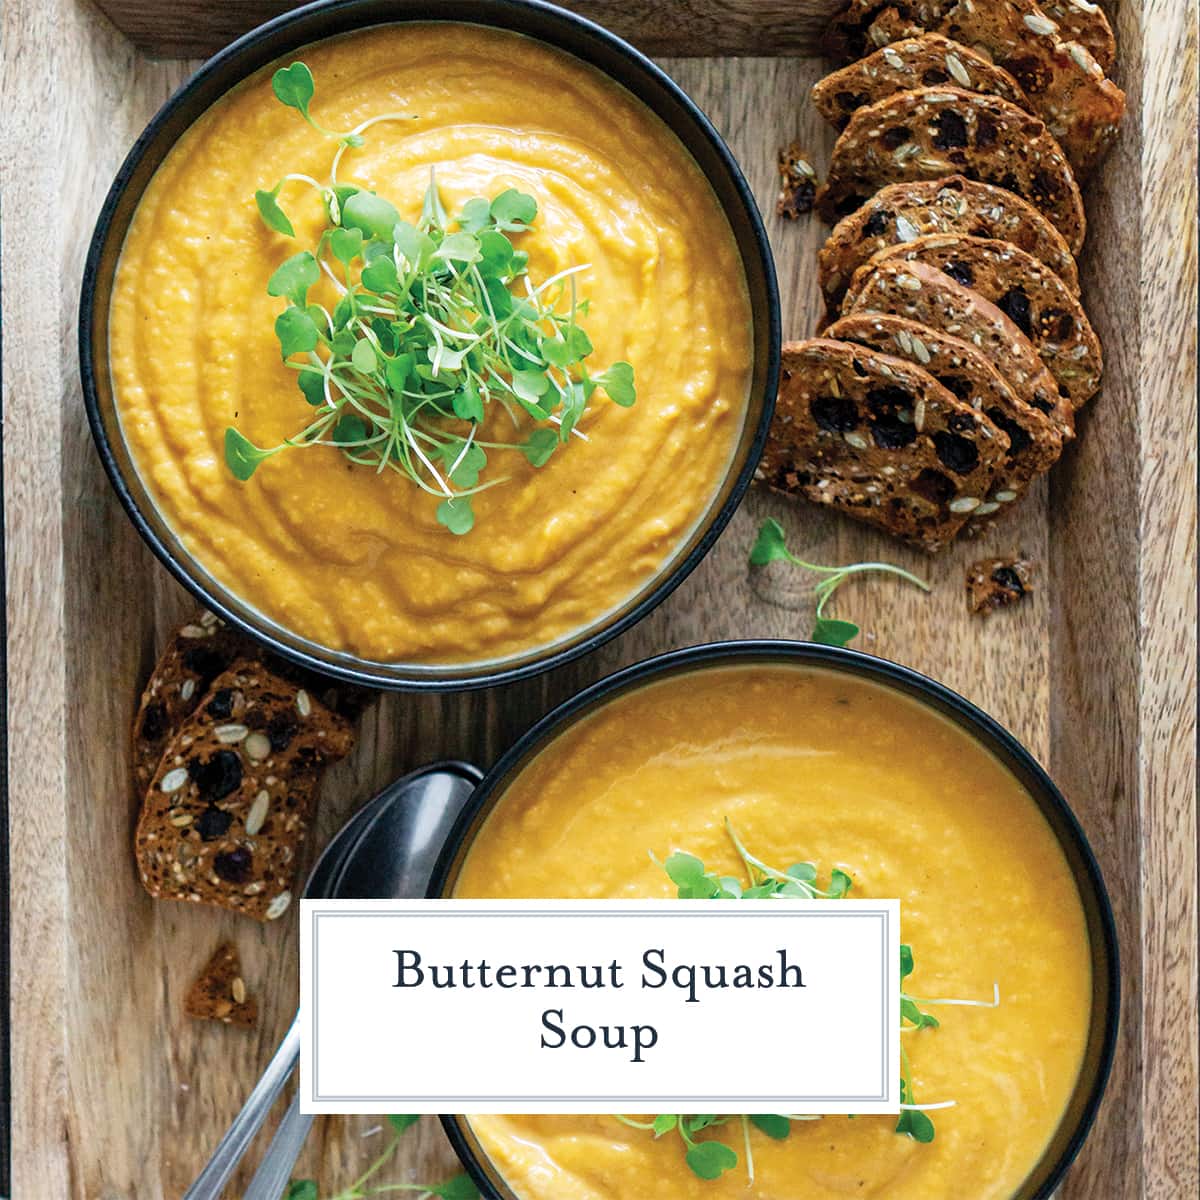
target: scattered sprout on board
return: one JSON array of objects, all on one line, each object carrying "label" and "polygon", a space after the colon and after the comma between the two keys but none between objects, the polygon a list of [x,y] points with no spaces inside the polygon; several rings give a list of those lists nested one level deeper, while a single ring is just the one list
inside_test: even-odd
[{"label": "scattered sprout on board", "polygon": [[[473,495],[507,480],[505,474],[482,480],[492,457],[519,454],[540,468],[573,436],[597,389],[623,408],[636,403],[633,368],[623,361],[598,371],[586,364],[594,348],[579,320],[589,309],[576,295],[576,277],[588,264],[571,267],[537,283],[529,277],[527,256],[512,239],[530,229],[538,215],[537,200],[514,189],[469,200],[453,218],[444,209],[433,170],[418,223],[404,222],[394,204],[370,191],[338,183],[337,171],[345,150],[362,145],[365,129],[379,122],[412,119],[408,114],[383,114],[343,133],[326,130],[310,115],[314,78],[304,62],[296,62],[273,75],[274,95],[337,145],[327,183],[291,174],[254,196],[261,219],[273,232],[295,238],[295,227],[278,199],[287,183],[318,191],[327,222],[314,250],[299,251],[273,273],[266,290],[287,303],[274,324],[282,356],[315,413],[304,428],[277,446],[259,447],[232,425],[225,433],[225,459],[236,479],[247,481],[263,461],[287,449],[333,445],[357,466],[398,471],[439,501],[436,519],[452,533],[467,534],[474,525]],[[506,412],[518,437],[512,441],[488,440],[479,435],[497,406]],[[310,290],[322,279],[339,295],[331,310],[309,299]]]},{"label": "scattered sprout on board", "polygon": [[371,1184],[372,1180],[395,1155],[405,1132],[420,1119],[415,1115],[395,1115],[386,1117],[393,1134],[387,1147],[350,1186],[336,1193],[323,1193],[314,1179],[291,1180],[282,1200],[365,1200],[369,1197],[412,1195],[418,1200],[479,1200],[478,1189],[466,1173],[460,1173],[439,1184],[401,1183]]},{"label": "scattered sprout on board", "polygon": [[[818,884],[819,872],[814,863],[798,862],[781,871],[750,854],[726,818],[725,830],[746,869],[748,882],[707,869],[702,860],[686,852],[674,852],[662,863],[651,854],[676,885],[678,898],[722,900],[788,898],[837,900],[847,896],[853,883],[849,873],[834,867],[824,888]],[[698,1177],[709,1181],[738,1166],[739,1152],[719,1139],[697,1140],[700,1132],[739,1122],[748,1181],[755,1180],[751,1133],[752,1126],[777,1141],[790,1136],[792,1121],[821,1119],[810,1115],[771,1115],[707,1116],[659,1115],[647,1120],[621,1116],[617,1119],[631,1127],[651,1132],[655,1139],[677,1132],[685,1145],[685,1162]],[[935,1130],[928,1112],[954,1106],[954,1100],[931,1104],[916,1104],[907,1050],[901,1045],[901,1111],[895,1130],[921,1143],[933,1141]],[[901,990],[901,1034],[939,1027],[939,1022],[924,1009],[938,1004],[993,1008],[1000,1004],[998,985],[994,985],[991,1001],[919,998]],[[913,972],[914,960],[910,945],[900,945],[900,975],[902,983]]]},{"label": "scattered sprout on board", "polygon": [[828,645],[845,646],[860,633],[859,627],[852,622],[824,616],[824,608],[834,591],[852,575],[874,572],[893,574],[927,592],[931,591],[930,584],[897,565],[879,562],[865,562],[839,567],[814,564],[797,557],[787,549],[783,527],[772,517],[762,523],[749,558],[751,566],[764,566],[778,559],[823,576],[814,589],[817,602],[812,641]]}]

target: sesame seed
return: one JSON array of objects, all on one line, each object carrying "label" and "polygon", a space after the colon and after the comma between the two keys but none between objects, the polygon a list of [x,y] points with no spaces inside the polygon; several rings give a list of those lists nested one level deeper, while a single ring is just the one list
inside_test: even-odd
[{"label": "sesame seed", "polygon": [[256,796],[246,817],[245,824],[246,835],[254,836],[262,829],[269,809],[270,795],[268,791],[263,789]]},{"label": "sesame seed", "polygon": [[989,501],[981,504],[974,511],[974,516],[981,516],[988,515],[998,510],[999,506],[997,503]]},{"label": "sesame seed", "polygon": [[1057,33],[1058,28],[1056,24],[1041,14],[1028,14],[1023,17],[1023,23],[1035,34],[1046,36]]},{"label": "sesame seed", "polygon": [[1008,489],[997,491],[994,495],[994,499],[1002,503],[1008,503],[1016,500],[1016,492]]},{"label": "sesame seed", "polygon": [[295,703],[298,711],[302,717],[307,717],[311,714],[312,708],[310,699],[306,691],[301,690],[297,692]]},{"label": "sesame seed", "polygon": [[272,899],[266,910],[265,915],[268,920],[273,920],[278,918],[286,911],[290,904],[291,900],[291,895],[290,891],[284,891]]},{"label": "sesame seed", "polygon": [[253,760],[262,761],[269,757],[271,750],[270,742],[266,735],[257,731],[245,737],[244,746],[245,753]]},{"label": "sesame seed", "polygon": [[172,793],[178,790],[187,782],[188,774],[186,768],[178,767],[166,773],[160,784],[161,791],[165,793]]},{"label": "sesame seed", "polygon": [[236,744],[246,739],[249,731],[244,724],[236,723],[231,723],[215,727],[214,734],[218,741],[224,744]]},{"label": "sesame seed", "polygon": [[196,685],[195,680],[190,678],[185,680],[181,686],[180,692],[181,699],[186,702],[191,700],[195,692]]},{"label": "sesame seed", "polygon": [[966,87],[971,87],[971,77],[958,56],[953,53],[948,53],[945,57],[945,63],[948,71],[955,80]]},{"label": "sesame seed", "polygon": [[182,627],[180,631],[180,635],[185,638],[192,639],[204,638],[210,636],[210,630],[199,625],[189,624]]},{"label": "sesame seed", "polygon": [[235,977],[231,984],[231,992],[234,1002],[240,1005],[244,1003],[246,998],[246,988],[244,982],[241,977]]},{"label": "sesame seed", "polygon": [[866,450],[868,445],[864,436],[856,431],[852,431],[844,434],[844,439],[847,444],[856,449],[862,450]]},{"label": "sesame seed", "polygon": [[950,512],[959,513],[966,513],[974,511],[980,504],[979,499],[972,497],[960,497],[950,502],[949,507]]}]

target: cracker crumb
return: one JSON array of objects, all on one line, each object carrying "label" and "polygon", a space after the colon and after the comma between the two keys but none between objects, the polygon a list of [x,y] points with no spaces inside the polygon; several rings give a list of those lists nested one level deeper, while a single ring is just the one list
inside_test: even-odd
[{"label": "cracker crumb", "polygon": [[785,219],[793,220],[812,211],[818,181],[812,157],[798,141],[794,141],[779,151],[778,164],[781,186],[776,208],[777,214]]},{"label": "cracker crumb", "polygon": [[973,614],[986,618],[994,611],[1017,603],[1025,598],[1032,589],[1033,563],[1019,556],[984,559],[973,563],[968,569],[966,577],[966,589],[969,609]]}]

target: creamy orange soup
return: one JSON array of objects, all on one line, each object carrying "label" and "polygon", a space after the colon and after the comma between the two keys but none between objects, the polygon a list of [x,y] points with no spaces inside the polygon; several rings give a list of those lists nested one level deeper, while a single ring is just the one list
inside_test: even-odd
[{"label": "creamy orange soup", "polygon": [[[471,897],[673,897],[675,888],[649,857],[686,849],[723,874],[745,875],[722,826],[728,817],[752,854],[777,865],[812,860],[825,878],[835,864],[853,876],[852,896],[901,899],[902,939],[913,947],[916,967],[904,990],[926,997],[991,998],[995,981],[1002,991],[999,1008],[938,1007],[941,1028],[903,1034],[918,1102],[957,1101],[934,1114],[936,1138],[924,1145],[894,1132],[895,1118],[867,1117],[794,1121],[786,1142],[752,1131],[755,1181],[740,1167],[704,1183],[687,1170],[678,1136],[654,1139],[609,1117],[474,1116],[470,1122],[488,1155],[520,1200],[836,1200],[1005,1200],[1022,1184],[1052,1137],[1078,1078],[1090,1017],[1091,959],[1080,898],[1058,843],[1031,798],[1005,768],[954,725],[888,689],[821,670],[760,666],[713,668],[647,686],[606,706],[545,749],[511,784],[468,855],[455,893]],[[740,1153],[740,1123],[717,1131]]]},{"label": "creamy orange soup", "polygon": [[457,538],[436,523],[436,501],[400,475],[352,467],[334,447],[278,454],[244,484],[233,479],[223,460],[223,431],[233,423],[257,445],[273,445],[303,428],[311,413],[280,356],[272,325],[283,304],[265,293],[271,272],[290,255],[314,245],[324,222],[318,195],[299,186],[280,195],[298,233],[295,242],[263,227],[253,197],[291,171],[326,179],[333,147],[273,98],[268,68],[218,103],[193,126],[160,167],[139,205],[122,254],[111,309],[111,368],[123,429],[137,466],[170,524],[205,569],[268,617],[323,645],[375,660],[436,663],[492,660],[560,640],[621,605],[665,567],[709,508],[727,468],[745,418],[753,339],[745,280],[731,231],[705,177],[672,133],[639,101],[580,61],[527,38],[474,26],[431,23],[374,28],[306,48],[285,60],[304,59],[316,78],[313,114],[327,128],[346,129],[380,113],[402,111],[418,119],[375,125],[342,161],[338,181],[377,190],[415,221],[433,166],[447,211],[513,187],[534,196],[541,208],[532,232],[516,237],[535,281],[584,263],[578,292],[592,307],[583,321],[601,365],[625,359],[635,368],[638,402],[629,410],[595,399],[570,446],[538,471],[513,451],[503,461],[511,481],[475,497],[475,530]]}]

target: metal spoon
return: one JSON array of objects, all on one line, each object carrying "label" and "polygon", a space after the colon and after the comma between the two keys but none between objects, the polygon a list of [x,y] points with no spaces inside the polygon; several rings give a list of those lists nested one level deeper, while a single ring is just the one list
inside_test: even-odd
[{"label": "metal spoon", "polygon": [[[433,764],[396,780],[359,810],[337,833],[316,861],[304,890],[304,898],[392,898],[423,896],[443,841],[482,775],[478,769],[461,761]],[[299,1059],[300,1029],[297,1015],[246,1102],[183,1200],[218,1200],[225,1184],[254,1138]],[[264,1196],[279,1200],[313,1119],[300,1114],[295,1097],[243,1199]]]}]

